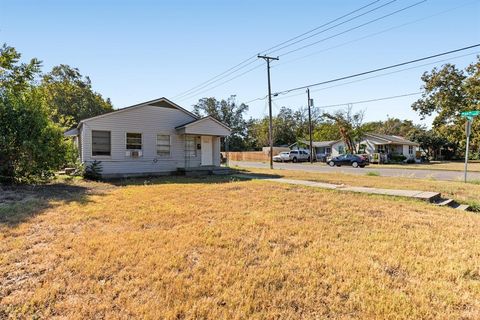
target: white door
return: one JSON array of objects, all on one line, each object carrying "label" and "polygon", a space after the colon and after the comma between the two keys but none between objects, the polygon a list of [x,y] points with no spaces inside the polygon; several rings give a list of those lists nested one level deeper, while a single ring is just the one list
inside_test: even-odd
[{"label": "white door", "polygon": [[213,156],[212,137],[210,136],[202,136],[201,139],[201,165],[207,166],[208,165],[213,165]]}]

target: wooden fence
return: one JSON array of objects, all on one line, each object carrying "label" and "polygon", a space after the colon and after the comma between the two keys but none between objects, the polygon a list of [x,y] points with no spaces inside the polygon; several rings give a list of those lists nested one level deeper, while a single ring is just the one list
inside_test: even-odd
[{"label": "wooden fence", "polygon": [[227,157],[228,154],[228,159],[234,161],[265,161],[265,162],[269,161],[269,159],[268,154],[267,154],[262,151],[250,151],[246,152],[222,152],[222,156]]}]

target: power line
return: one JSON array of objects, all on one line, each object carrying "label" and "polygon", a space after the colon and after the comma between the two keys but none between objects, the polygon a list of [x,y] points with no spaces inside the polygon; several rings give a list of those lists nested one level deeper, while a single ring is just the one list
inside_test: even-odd
[{"label": "power line", "polygon": [[365,12],[355,16],[351,18],[341,22],[328,28],[315,33],[284,46],[269,52],[269,54],[273,53],[291,46],[311,38],[319,34],[321,34],[325,32],[335,28],[349,22],[361,17],[389,5],[398,0],[391,0],[391,1],[376,7]]},{"label": "power line", "polygon": [[306,45],[300,47],[289,51],[285,53],[281,54],[281,56],[283,56],[296,52],[325,41],[330,39],[344,34],[360,28],[373,23],[391,16],[419,5],[427,1],[428,0],[422,0],[411,5],[407,6],[375,19],[366,22],[356,26],[348,29],[344,31],[328,37],[319,40]]},{"label": "power line", "polygon": [[[174,96],[174,98],[183,97],[183,96],[192,94],[195,91],[200,90],[205,87],[227,77],[232,74],[250,65],[257,60],[249,61],[257,57],[253,55],[234,66],[202,83],[192,88]],[[352,11],[340,17],[334,19],[317,27],[310,30],[299,35],[289,39],[266,50],[262,51],[263,52],[267,51],[267,52],[280,46],[295,40],[301,37],[331,24],[366,8],[380,1],[381,0],[377,0],[370,3]],[[367,12],[368,13],[372,11],[380,8],[392,3],[397,0],[392,0],[386,4],[371,10]],[[347,22],[355,19],[365,14],[365,13],[348,20]],[[308,39],[306,38],[294,43]],[[291,46],[288,45],[284,47]],[[281,50],[278,49],[274,51]]]},{"label": "power line", "polygon": [[388,100],[400,98],[417,95],[421,94],[423,92],[413,92],[415,93],[410,93],[399,95],[384,97],[358,101],[344,103],[329,105],[319,106],[315,107],[321,109],[327,108],[330,108],[343,106],[347,105],[360,104],[366,103],[373,102]]},{"label": "power line", "polygon": [[377,0],[370,3],[350,12],[346,14],[321,25],[301,34],[289,39],[266,50],[265,50],[261,52],[265,52],[268,54],[272,53],[270,51],[279,47],[287,43],[295,40],[303,36],[329,25],[330,24],[340,20],[350,15],[360,11],[380,1],[381,0]]},{"label": "power line", "polygon": [[[360,79],[342,83],[310,91],[313,92],[317,92],[329,89],[336,87],[344,86],[349,84],[356,83],[372,79],[402,72],[430,65],[438,64],[439,63],[449,61],[460,58],[480,53],[480,52],[473,52],[475,53],[470,53],[453,57],[451,58],[439,60],[429,63],[423,64],[416,66],[402,69],[376,75]],[[286,96],[278,97],[274,100],[279,100],[304,95],[304,92]],[[266,98],[262,98],[258,98],[249,101],[252,102],[258,100],[262,100]]]},{"label": "power line", "polygon": [[[178,98],[183,98],[187,96],[193,95],[197,95],[199,90],[201,90],[204,88],[208,87],[208,86],[228,77],[229,76],[251,65],[256,62],[258,61],[256,60],[252,60],[250,58],[247,60],[243,60],[245,61],[240,64],[236,65],[236,66],[229,69],[216,77],[216,79],[212,81],[207,81],[198,86],[193,90],[188,90],[191,92],[186,92],[183,94],[175,96]],[[249,62],[248,62],[250,59],[251,61]]]},{"label": "power line", "polygon": [[450,54],[470,49],[477,47],[480,47],[480,44],[473,45],[457,49],[429,56],[408,61],[388,66],[367,71],[347,76],[342,77],[320,82],[293,88],[275,93],[274,96],[281,94],[285,94],[294,91],[305,89],[309,87],[312,87],[339,81],[348,79],[385,70],[395,68],[397,67],[414,63],[421,61],[428,60],[433,58]]},{"label": "power line", "polygon": [[[380,20],[401,12],[416,6],[428,0],[423,0],[395,11],[378,18],[374,19],[362,24],[333,35],[315,42],[296,49],[290,51],[286,53],[282,54],[282,56],[298,51],[302,49],[324,41],[331,39],[367,25]],[[255,67],[239,75],[225,81],[213,87],[208,88],[200,92],[197,91],[205,87],[218,81],[255,62],[253,61],[246,65],[232,72],[221,77],[221,78],[207,84],[182,97],[179,101],[182,101],[203,93],[209,91],[218,87],[242,76],[256,69],[261,66]],[[292,45],[309,38],[309,37],[299,40],[294,43],[273,51],[274,52]],[[367,12],[367,13],[380,8],[384,6],[392,3],[397,0],[395,0],[381,6],[375,8]],[[353,17],[358,18],[364,14]],[[314,34],[316,35],[324,31]],[[352,20],[353,18],[349,20],[348,21]],[[337,26],[341,24],[335,25]]]},{"label": "power line", "polygon": [[179,101],[183,101],[197,95],[199,95],[203,93],[211,90],[221,86],[242,76],[246,74],[263,66],[263,64],[259,64],[254,67],[247,70],[242,73],[239,74],[220,83],[212,87],[210,87],[200,92],[196,93],[192,95],[189,95],[179,99]]},{"label": "power line", "polygon": [[428,16],[391,27],[388,28],[381,31],[372,33],[368,35],[348,41],[344,42],[340,44],[323,49],[319,51],[313,52],[306,55],[285,61],[276,64],[271,68],[276,68],[280,66],[301,60],[318,54],[350,44],[356,42],[379,35],[393,30],[400,28],[423,21],[458,9],[472,4],[477,2],[475,1],[467,3],[445,10],[440,11]]}]

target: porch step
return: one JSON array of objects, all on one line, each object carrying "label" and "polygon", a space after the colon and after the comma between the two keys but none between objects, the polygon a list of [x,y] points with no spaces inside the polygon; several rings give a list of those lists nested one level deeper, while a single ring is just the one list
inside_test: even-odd
[{"label": "porch step", "polygon": [[452,199],[441,199],[440,202],[436,202],[435,204],[439,206],[450,206],[454,204],[454,200]]},{"label": "porch step", "polygon": [[217,175],[228,175],[233,174],[237,172],[237,170],[229,168],[230,167],[218,167],[213,170],[212,169],[212,174]]},{"label": "porch step", "polygon": [[205,167],[190,168],[184,169],[186,168],[178,168],[177,171],[178,174],[188,176],[195,176],[216,175],[227,175],[232,174],[236,172],[236,170],[226,167],[219,167],[211,166],[207,167],[203,166]]},{"label": "porch step", "polygon": [[471,209],[469,205],[463,204],[461,204],[456,207],[453,208],[455,209],[465,211],[470,211]]},{"label": "porch step", "polygon": [[454,209],[459,210],[466,211],[470,210],[470,206],[465,204],[460,204],[453,199],[440,199],[433,203],[438,206],[447,206]]}]

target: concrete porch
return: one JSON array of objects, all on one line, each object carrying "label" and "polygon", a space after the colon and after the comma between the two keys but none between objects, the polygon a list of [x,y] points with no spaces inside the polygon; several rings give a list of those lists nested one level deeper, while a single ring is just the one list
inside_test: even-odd
[{"label": "concrete porch", "polygon": [[177,174],[181,175],[190,176],[195,176],[218,175],[225,175],[232,174],[236,172],[237,171],[228,167],[218,166],[211,165],[213,166],[208,166],[190,167],[186,168],[180,167],[182,168],[177,168]]}]

